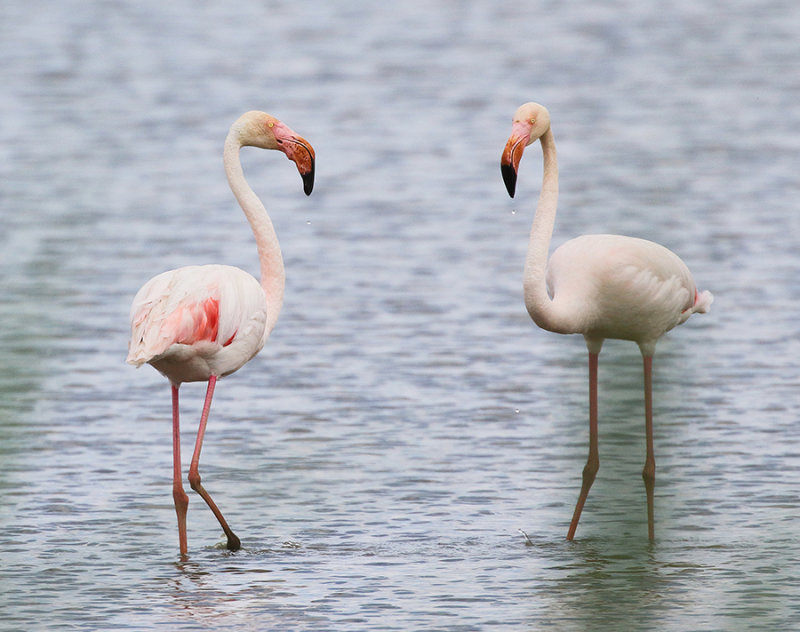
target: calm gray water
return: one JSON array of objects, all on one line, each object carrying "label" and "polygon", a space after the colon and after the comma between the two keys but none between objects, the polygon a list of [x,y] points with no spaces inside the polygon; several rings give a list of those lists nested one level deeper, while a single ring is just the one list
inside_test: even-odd
[{"label": "calm gray water", "polygon": [[[0,628],[11,630],[791,630],[800,627],[798,372],[800,358],[797,155],[800,150],[800,6],[793,0],[766,2],[476,2],[332,3],[308,12],[292,2],[6,2],[0,4],[0,203],[2,207],[0,336]],[[180,561],[171,491],[170,395],[167,383],[149,366],[137,371],[125,364],[129,300],[150,275],[178,265],[219,261],[258,271],[252,236],[226,185],[221,165],[221,142],[235,117],[254,107],[276,114],[316,146],[317,189],[306,199],[293,166],[272,152],[243,151],[246,174],[274,217],[286,259],[288,282],[282,317],[262,355],[218,387],[201,463],[204,482],[243,541],[243,551],[225,552],[221,531],[200,499],[191,493],[188,560]],[[588,447],[586,361],[583,340],[537,331],[522,306],[521,268],[542,171],[538,147],[524,159],[516,200],[507,199],[498,169],[513,110],[527,99],[548,105],[559,150],[562,192],[554,244],[581,233],[616,232],[656,239],[679,253],[716,298],[711,314],[695,317],[661,341],[656,359],[656,543],[648,544],[641,468],[644,458],[640,357],[634,344],[609,341],[601,357],[601,468],[574,543],[564,541]],[[185,458],[190,452],[204,386],[183,387]]]}]

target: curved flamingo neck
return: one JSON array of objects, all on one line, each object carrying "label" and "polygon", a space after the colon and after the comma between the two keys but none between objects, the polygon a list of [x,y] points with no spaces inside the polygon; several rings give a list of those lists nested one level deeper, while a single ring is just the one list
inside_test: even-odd
[{"label": "curved flamingo neck", "polygon": [[524,296],[527,309],[531,317],[537,325],[547,330],[568,333],[576,331],[567,315],[560,312],[548,294],[546,279],[547,262],[557,209],[558,197],[558,169],[556,148],[552,132],[549,128],[540,138],[543,155],[543,177],[540,195],[531,229],[524,271]]},{"label": "curved flamingo neck", "polygon": [[285,270],[281,250],[273,224],[262,203],[245,179],[240,159],[241,142],[232,129],[225,142],[223,159],[226,174],[230,188],[248,220],[255,237],[260,263],[261,283],[266,295],[267,308],[266,333],[270,333],[277,321],[282,305],[285,285]]}]

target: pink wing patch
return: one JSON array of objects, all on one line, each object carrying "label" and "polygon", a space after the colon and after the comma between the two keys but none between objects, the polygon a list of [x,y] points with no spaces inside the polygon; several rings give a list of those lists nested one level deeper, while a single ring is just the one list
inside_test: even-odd
[{"label": "pink wing patch", "polygon": [[[178,306],[163,323],[161,329],[162,335],[170,339],[175,343],[189,345],[203,341],[213,342],[217,340],[219,329],[219,299],[212,297],[200,303]],[[235,332],[222,346],[229,346],[235,337]]]},{"label": "pink wing patch", "polygon": [[[232,344],[238,337],[239,330],[250,321],[245,318],[252,312],[258,317],[260,307],[255,299],[251,300],[249,295],[263,291],[253,278],[236,269],[219,266],[192,266],[163,273],[155,277],[142,287],[134,299],[131,314],[131,336],[127,361],[136,366],[160,357],[174,345],[197,347],[197,351],[206,356]],[[175,348],[175,352],[181,357],[187,357],[188,350]],[[242,277],[247,280],[242,289]]]}]

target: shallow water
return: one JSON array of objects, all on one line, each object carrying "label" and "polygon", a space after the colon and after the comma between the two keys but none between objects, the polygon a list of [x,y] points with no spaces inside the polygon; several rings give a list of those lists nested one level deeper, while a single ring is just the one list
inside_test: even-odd
[{"label": "shallow water", "polygon": [[[5,2],[0,9],[0,203],[2,207],[0,373],[0,606],[3,629],[430,630],[797,629],[799,443],[796,435],[799,335],[797,178],[800,8],[788,1],[728,4],[554,3],[341,3],[307,14],[288,2],[243,2],[227,6],[147,2],[110,4]],[[236,115],[253,108],[269,110],[311,141],[317,150],[317,184],[309,199],[290,163],[259,151],[243,151],[246,174],[269,208],[281,238],[288,275],[284,311],[264,352],[218,387],[201,462],[202,478],[244,543],[241,552],[227,553],[218,526],[196,494],[190,499],[188,560],[179,560],[172,502],[169,387],[154,370],[124,365],[130,299],[147,277],[176,265],[221,261],[257,271],[253,239],[227,188],[221,168],[221,140]],[[695,317],[661,341],[656,359],[656,542],[648,544],[641,468],[644,458],[640,359],[634,344],[608,341],[601,357],[601,468],[573,543],[564,541],[588,445],[584,342],[536,330],[521,303],[521,267],[542,170],[538,151],[525,156],[515,201],[505,195],[497,164],[517,105],[529,99],[549,106],[560,159],[561,195],[554,244],[581,233],[616,232],[656,239],[680,254],[716,300],[710,314]],[[204,387],[183,386],[184,454],[189,454]]]}]

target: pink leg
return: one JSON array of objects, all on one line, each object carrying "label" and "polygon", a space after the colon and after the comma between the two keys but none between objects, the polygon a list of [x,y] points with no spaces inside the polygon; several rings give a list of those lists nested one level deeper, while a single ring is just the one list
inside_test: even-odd
[{"label": "pink leg", "polygon": [[191,486],[204,500],[215,515],[227,537],[227,548],[232,551],[239,550],[241,545],[238,537],[232,532],[220,510],[201,484],[201,478],[198,470],[200,454],[214,390],[217,379],[215,375],[209,378],[207,391],[194,451],[189,470],[188,477]]},{"label": "pink leg", "polygon": [[187,553],[187,541],[186,518],[188,506],[188,497],[183,488],[182,481],[180,446],[179,411],[179,392],[177,386],[172,385],[173,438],[173,493],[174,503],[177,514],[180,552],[184,557]]},{"label": "pink leg", "polygon": [[646,428],[646,460],[642,474],[646,489],[648,517],[648,534],[650,542],[654,540],[654,497],[655,467],[653,429],[652,375],[652,356],[644,356],[644,376],[645,398]]},{"label": "pink leg", "polygon": [[567,540],[573,539],[582,511],[590,489],[595,479],[596,474],[599,468],[598,431],[598,393],[597,389],[598,369],[598,354],[590,352],[589,357],[590,428],[589,451],[587,462],[583,470],[583,478],[581,491],[574,512],[567,536]]}]

